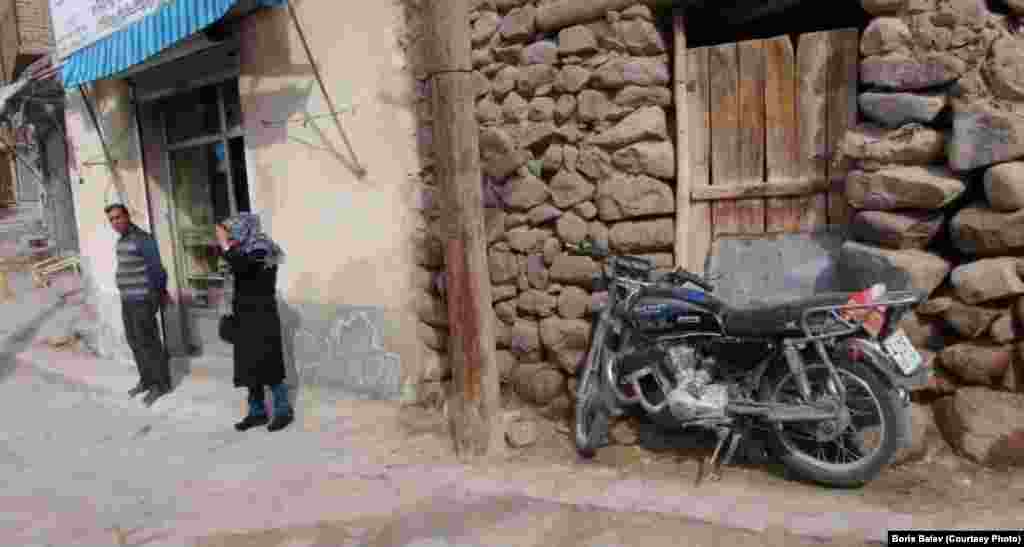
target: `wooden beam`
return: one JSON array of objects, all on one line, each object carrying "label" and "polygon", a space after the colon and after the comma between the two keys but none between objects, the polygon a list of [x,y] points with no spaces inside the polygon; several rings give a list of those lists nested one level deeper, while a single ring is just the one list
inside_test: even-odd
[{"label": "wooden beam", "polygon": [[[797,77],[798,164],[798,171],[802,180],[821,180],[827,177],[828,62],[831,50],[828,31],[801,34],[796,51]],[[827,194],[823,193],[800,201],[799,225],[801,231],[812,231],[828,225],[828,211]]]},{"label": "wooden beam", "polygon": [[[689,158],[688,172],[690,189],[697,185],[710,185],[712,157],[711,140],[709,54],[709,48],[690,48],[687,52],[687,75],[686,79]],[[690,199],[690,223],[688,237],[690,237],[688,270],[702,275],[711,250],[713,230],[712,203],[707,201],[695,202]]]},{"label": "wooden beam", "polygon": [[[712,131],[711,136],[711,182],[717,186],[742,184],[740,155],[742,134],[741,130],[742,120],[740,110],[740,78],[736,43],[728,43],[709,47],[709,106]],[[744,233],[739,217],[737,203],[733,200],[712,203],[713,221],[713,237],[722,234],[737,234]]]},{"label": "wooden beam", "polygon": [[561,0],[538,8],[536,22],[539,29],[544,32],[550,32],[574,25],[604,18],[607,12],[623,10],[637,4],[644,4],[655,7],[661,4],[668,4],[669,0]]},{"label": "wooden beam", "polygon": [[[763,40],[748,40],[737,43],[739,114],[739,170],[737,184],[765,184],[765,91],[766,69]],[[765,233],[765,200],[758,198],[736,201],[736,214],[741,233],[752,234]]]},{"label": "wooden beam", "polygon": [[698,201],[732,200],[754,198],[801,196],[827,191],[830,186],[826,178],[821,180],[776,182],[769,184],[750,184],[696,185],[691,188],[691,200]]},{"label": "wooden beam", "polygon": [[[859,72],[859,32],[857,28],[830,31],[829,36],[831,48],[828,69],[828,91],[827,152],[829,160],[834,157],[837,148],[848,130],[854,127],[857,121],[857,92]],[[854,212],[846,200],[845,191],[845,182],[848,172],[842,165],[833,164],[830,160],[827,169],[832,186],[828,196],[828,225],[833,226],[842,226],[850,223]]]},{"label": "wooden beam", "polygon": [[469,0],[430,0],[428,4],[428,51],[432,73],[434,119],[433,127],[437,177],[441,189],[444,214],[443,234],[446,250],[447,287],[446,294],[450,326],[449,351],[454,376],[454,392],[449,403],[449,417],[456,453],[463,461],[480,461],[501,454],[504,444],[504,429],[500,417],[499,374],[495,352],[495,335],[484,223],[482,180],[475,103],[475,92],[470,55]]},{"label": "wooden beam", "polygon": [[[765,163],[767,184],[771,185],[800,179],[799,141],[797,113],[797,86],[795,52],[790,37],[784,35],[765,41],[766,72],[765,95],[766,114]],[[770,233],[799,231],[803,200],[788,198],[768,198],[766,202],[766,232]]]},{"label": "wooden beam", "polygon": [[688,56],[685,18],[683,9],[677,9],[673,15],[674,47],[674,100],[676,107],[676,141],[675,145],[676,157],[676,208],[675,265],[690,269],[690,240],[691,208],[690,189],[691,185],[690,168],[690,156],[688,108],[689,97],[687,92],[688,70]]}]

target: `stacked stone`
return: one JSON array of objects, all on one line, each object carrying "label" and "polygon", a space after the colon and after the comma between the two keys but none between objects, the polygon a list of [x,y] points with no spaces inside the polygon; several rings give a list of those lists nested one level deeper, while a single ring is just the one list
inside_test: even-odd
[{"label": "stacked stone", "polygon": [[480,82],[477,101],[490,268],[495,312],[499,333],[498,356],[506,398],[539,406],[549,417],[560,418],[570,415],[575,376],[586,353],[591,328],[589,314],[598,297],[591,294],[591,279],[600,269],[595,260],[566,253],[566,244],[577,244],[589,236],[615,252],[647,255],[660,267],[671,267],[674,236],[674,147],[669,133],[672,97],[666,39],[655,26],[651,10],[641,4],[599,20],[543,34],[536,29],[537,4],[520,0],[482,1],[471,16],[474,65]]},{"label": "stacked stone", "polygon": [[419,317],[418,332],[420,354],[417,394],[420,401],[436,406],[442,405],[450,385],[451,369],[447,358],[448,334],[448,317],[445,299],[444,250],[442,245],[440,217],[442,213],[440,191],[437,183],[433,145],[433,102],[431,81],[424,55],[426,48],[425,6],[415,2],[403,2],[404,16],[397,39],[409,62],[402,67],[411,75],[416,122],[417,150],[422,170],[409,174],[409,193],[412,197],[412,208],[419,213],[413,217],[414,227],[411,250],[417,266],[413,271],[411,302]]},{"label": "stacked stone", "polygon": [[997,14],[990,11],[983,0],[862,0],[866,10],[876,16],[862,36],[861,82],[867,87],[857,101],[866,122],[847,134],[841,146],[842,160],[853,167],[846,181],[846,198],[857,211],[850,230],[855,240],[844,245],[840,263],[841,274],[851,290],[880,278],[894,288],[910,287],[927,292],[931,297],[904,321],[903,327],[935,367],[935,379],[914,397],[915,446],[903,452],[904,461],[930,453],[929,439],[940,438],[970,459],[987,465],[1024,464],[1024,280],[1024,161],[1024,89],[1024,38],[1013,30],[1024,6],[1010,7],[1018,13]]}]

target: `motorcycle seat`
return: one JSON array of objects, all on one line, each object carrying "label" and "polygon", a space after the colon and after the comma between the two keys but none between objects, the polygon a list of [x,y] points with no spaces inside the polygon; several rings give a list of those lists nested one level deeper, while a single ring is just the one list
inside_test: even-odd
[{"label": "motorcycle seat", "polygon": [[843,292],[839,293],[824,293],[783,303],[745,308],[728,308],[723,315],[723,329],[727,335],[739,337],[770,337],[800,331],[800,321],[805,310],[817,307],[847,304],[854,293]]}]

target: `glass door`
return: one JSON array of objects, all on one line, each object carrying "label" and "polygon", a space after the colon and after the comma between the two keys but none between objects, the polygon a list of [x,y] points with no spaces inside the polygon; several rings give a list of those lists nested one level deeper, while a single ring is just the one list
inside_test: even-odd
[{"label": "glass door", "polygon": [[222,302],[230,298],[230,284],[226,282],[227,265],[220,256],[215,237],[215,224],[234,214],[250,210],[249,192],[245,170],[243,138],[241,132],[239,96],[236,79],[228,82],[204,87],[170,98],[161,104],[167,144],[167,155],[172,187],[172,227],[182,304],[186,306],[193,342],[201,346],[218,341],[216,334],[216,319],[220,316]]},{"label": "glass door", "polygon": [[210,307],[216,305],[223,291],[225,278],[225,266],[219,256],[214,231],[214,224],[238,211],[230,198],[225,147],[221,141],[175,150],[170,153],[170,162],[175,182],[174,191],[176,233],[184,285],[188,293],[185,298],[195,307]]}]

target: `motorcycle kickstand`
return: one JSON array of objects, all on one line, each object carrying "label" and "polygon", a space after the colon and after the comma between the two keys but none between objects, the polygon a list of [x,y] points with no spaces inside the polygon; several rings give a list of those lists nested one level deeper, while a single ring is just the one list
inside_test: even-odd
[{"label": "motorcycle kickstand", "polygon": [[[743,436],[739,431],[727,429],[723,429],[718,432],[718,441],[715,449],[712,455],[705,460],[702,471],[698,476],[696,486],[699,486],[705,480],[716,482],[722,479],[721,470],[721,466],[730,464],[740,441]],[[719,458],[722,448],[728,440],[729,445],[723,458]]]}]

